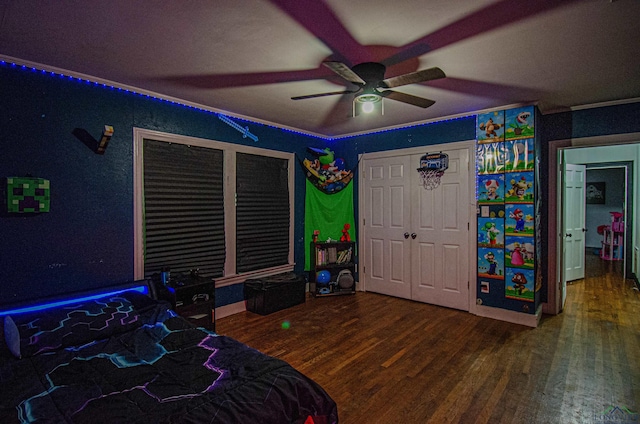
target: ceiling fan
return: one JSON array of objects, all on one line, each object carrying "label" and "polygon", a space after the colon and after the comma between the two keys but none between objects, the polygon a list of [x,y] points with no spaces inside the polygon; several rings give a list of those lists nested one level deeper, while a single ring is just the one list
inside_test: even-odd
[{"label": "ceiling fan", "polygon": [[385,79],[384,76],[386,69],[385,65],[375,62],[367,62],[355,65],[351,69],[345,63],[334,61],[328,61],[323,64],[347,81],[359,87],[354,90],[339,91],[292,97],[292,100],[298,100],[335,95],[354,94],[354,116],[356,103],[362,104],[364,113],[372,111],[375,103],[380,102],[383,97],[423,108],[427,108],[433,105],[436,101],[388,89],[411,84],[445,78],[445,73],[439,68],[435,67]]}]

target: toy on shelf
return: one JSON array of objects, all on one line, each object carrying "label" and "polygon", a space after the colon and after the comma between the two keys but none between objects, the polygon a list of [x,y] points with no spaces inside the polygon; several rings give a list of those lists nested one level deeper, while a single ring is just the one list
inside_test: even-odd
[{"label": "toy on shelf", "polygon": [[351,239],[349,233],[350,225],[349,223],[345,223],[343,228],[342,231],[342,236],[340,237],[340,241],[343,242],[347,242],[351,241]]},{"label": "toy on shelf", "polygon": [[618,261],[623,259],[624,235],[624,227],[623,214],[619,212],[610,212],[611,216],[611,225],[601,226],[598,227],[598,233],[603,234],[602,246],[600,253],[600,258],[604,260],[613,261]]}]

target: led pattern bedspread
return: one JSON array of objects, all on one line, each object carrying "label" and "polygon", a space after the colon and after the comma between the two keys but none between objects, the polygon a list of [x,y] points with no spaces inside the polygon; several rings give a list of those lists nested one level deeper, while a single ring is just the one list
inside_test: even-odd
[{"label": "led pattern bedspread", "polygon": [[[167,304],[141,299],[143,295],[126,293],[124,299],[108,299],[99,313],[83,305],[47,313],[45,317],[15,317],[15,323],[21,338],[22,359],[3,355],[0,370],[0,419],[1,423],[208,423],[301,423],[329,424],[338,422],[336,405],[321,387],[283,361],[265,355],[237,341],[193,326],[169,309]],[[75,327],[86,333],[99,334],[105,338],[89,340],[70,335]],[[104,323],[115,327],[106,332]],[[38,340],[47,342],[39,347]]]}]

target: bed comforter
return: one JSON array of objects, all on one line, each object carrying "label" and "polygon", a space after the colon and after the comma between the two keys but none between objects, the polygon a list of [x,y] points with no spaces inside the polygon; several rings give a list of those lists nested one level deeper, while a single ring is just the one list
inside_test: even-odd
[{"label": "bed comforter", "polygon": [[[330,424],[338,422],[336,404],[320,386],[283,361],[263,354],[235,340],[193,326],[170,310],[168,304],[141,298],[141,294],[128,293],[117,298],[98,301],[100,311],[96,312],[85,305],[69,307],[37,317],[15,317],[15,326],[20,336],[20,347],[11,341],[21,358],[3,356],[0,368],[0,423],[6,423],[271,423]],[[103,331],[111,325],[117,330]]]}]

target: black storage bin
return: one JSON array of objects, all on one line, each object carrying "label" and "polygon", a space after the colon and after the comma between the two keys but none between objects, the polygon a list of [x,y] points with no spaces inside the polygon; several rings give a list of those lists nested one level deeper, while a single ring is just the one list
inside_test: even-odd
[{"label": "black storage bin", "polygon": [[290,272],[267,277],[246,280],[244,284],[244,295],[247,310],[261,315],[265,315],[293,306],[300,304],[305,302],[306,281],[304,276]]}]

